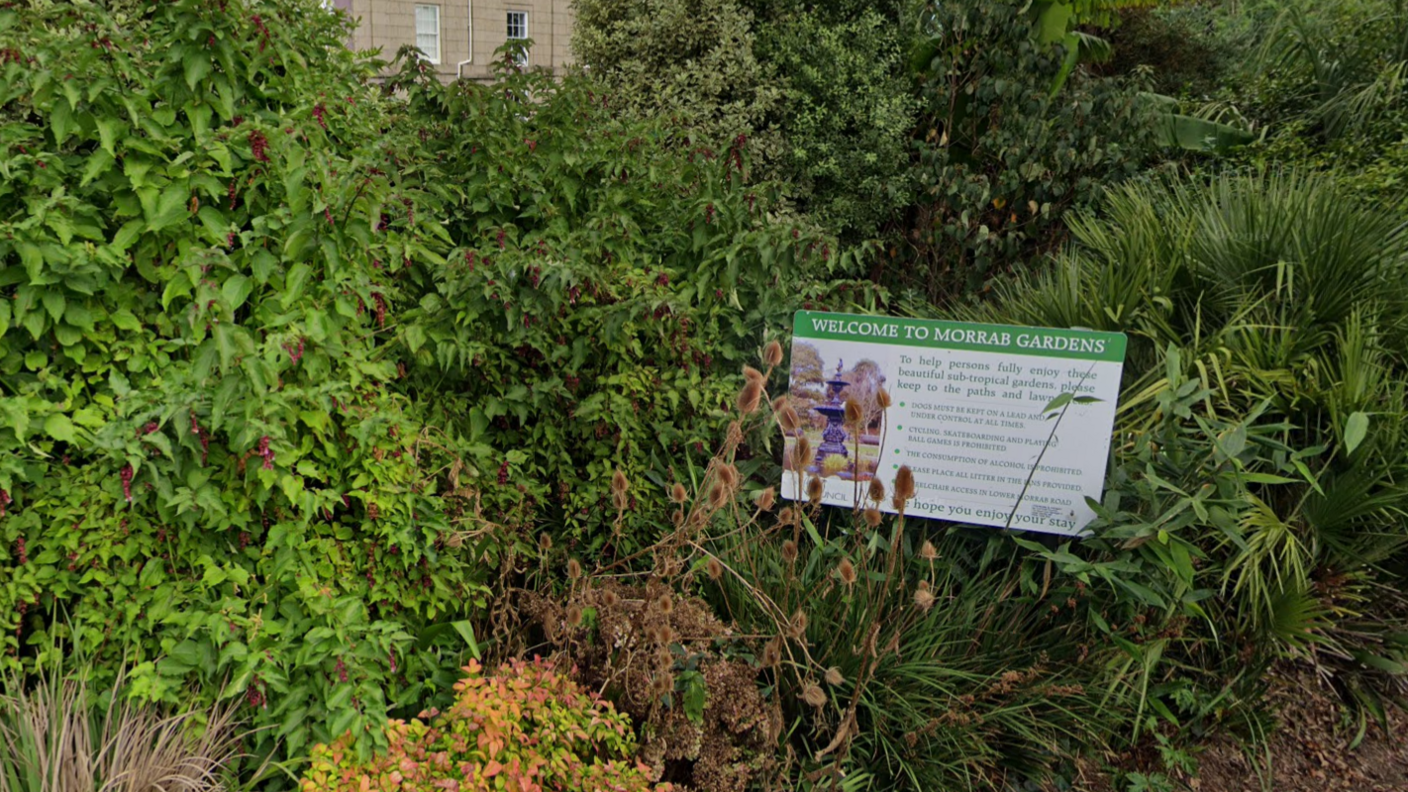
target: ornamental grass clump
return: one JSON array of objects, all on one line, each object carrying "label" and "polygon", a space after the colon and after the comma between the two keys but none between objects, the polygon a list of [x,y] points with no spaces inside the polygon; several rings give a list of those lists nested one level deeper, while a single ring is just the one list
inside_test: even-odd
[{"label": "ornamental grass clump", "polygon": [[430,710],[409,721],[391,720],[385,728],[389,748],[366,761],[359,761],[348,735],[314,749],[299,788],[304,792],[365,792],[370,789],[410,792],[489,792],[555,789],[565,792],[593,792],[600,790],[669,792],[671,784],[653,785],[643,767],[629,760],[636,745],[629,719],[555,670],[551,664],[540,659],[511,661],[486,675],[477,661],[471,661],[457,684],[455,701],[444,713]]},{"label": "ornamental grass clump", "polygon": [[97,696],[87,680],[88,672],[70,676],[52,668],[39,674],[31,685],[12,677],[4,680],[7,694],[0,696],[0,792],[145,792],[156,789],[179,789],[185,792],[212,792],[223,789],[241,741],[234,705],[172,711],[123,699],[116,684],[106,695]]}]

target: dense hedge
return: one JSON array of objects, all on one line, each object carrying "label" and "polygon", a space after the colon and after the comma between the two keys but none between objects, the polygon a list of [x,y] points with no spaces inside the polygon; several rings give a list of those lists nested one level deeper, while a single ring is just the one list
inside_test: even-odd
[{"label": "dense hedge", "polygon": [[88,4],[1,9],[0,154],[0,447],[0,604],[4,666],[31,662],[38,647],[82,645],[104,674],[125,654],[135,666],[129,685],[138,696],[167,701],[185,698],[187,681],[200,680],[205,695],[245,696],[262,744],[283,741],[287,751],[350,729],[360,735],[393,704],[416,701],[436,679],[447,688],[466,643],[444,624],[463,619],[483,597],[481,558],[451,530],[459,507],[445,495],[439,460],[454,438],[435,446],[422,441],[424,411],[400,393],[389,340],[405,332],[396,320],[408,271],[441,264],[449,237],[402,180],[405,155],[380,99],[365,86],[372,69],[342,46],[346,27],[315,4],[279,0],[221,3],[179,0],[123,17]]},{"label": "dense hedge", "polygon": [[[145,699],[178,700],[197,682],[206,696],[245,697],[261,748],[286,755],[351,730],[363,748],[387,710],[444,700],[474,636],[503,547],[534,544],[539,523],[598,553],[637,546],[660,528],[645,513],[723,420],[736,366],[796,307],[874,303],[872,291],[813,279],[854,268],[853,256],[805,225],[778,220],[770,188],[749,182],[747,138],[713,150],[646,123],[625,121],[579,77],[555,82],[508,66],[493,86],[441,87],[413,56],[385,89],[369,84],[377,65],[346,51],[344,19],[303,0],[179,1],[123,12],[96,5],[0,9],[4,234],[0,234],[0,559],[5,665],[30,667],[50,650],[83,646],[103,674],[131,659],[130,691]],[[621,512],[609,507],[604,473],[619,466],[639,482]]]}]

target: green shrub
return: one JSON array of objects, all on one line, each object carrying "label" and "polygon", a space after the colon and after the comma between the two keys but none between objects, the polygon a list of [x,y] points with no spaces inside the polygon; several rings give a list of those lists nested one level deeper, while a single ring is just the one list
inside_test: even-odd
[{"label": "green shrub", "polygon": [[753,16],[736,0],[581,0],[575,5],[574,56],[607,87],[607,102],[640,118],[662,118],[687,131],[698,143],[718,147],[741,134],[750,136],[762,162],[771,163],[783,153],[775,128],[784,95],[777,69],[757,57]]},{"label": "green shrub", "polygon": [[1263,140],[1236,153],[1232,164],[1263,167],[1311,169],[1334,175],[1348,198],[1400,209],[1407,207],[1408,147],[1408,20],[1401,2],[1391,0],[1359,0],[1332,4],[1276,4],[1269,15],[1264,5],[1246,16],[1256,19],[1255,36],[1248,36],[1246,64],[1219,95],[1219,100],[1267,131]]},{"label": "green shrub", "polygon": [[697,140],[716,147],[740,134],[750,135],[758,173],[782,183],[789,201],[814,221],[849,240],[875,238],[898,209],[911,201],[909,141],[917,103],[902,61],[908,38],[894,4],[814,7],[792,2],[750,2],[746,0],[590,0],[579,4],[573,49],[618,104],[640,116],[668,119]]},{"label": "green shrub", "polygon": [[918,106],[904,62],[906,40],[900,20],[873,9],[863,9],[836,19],[807,8],[779,9],[759,26],[757,49],[760,57],[786,79],[779,129],[786,143],[775,172],[788,183],[789,192],[807,213],[829,230],[848,237],[873,238],[913,200],[910,142]]},{"label": "green shrub", "polygon": [[[875,290],[828,279],[855,269],[855,256],[815,230],[775,219],[773,191],[744,176],[753,142],[740,138],[716,150],[676,136],[669,124],[624,116],[579,75],[551,76],[507,68],[493,84],[444,86],[411,70],[393,83],[409,95],[408,119],[427,139],[418,180],[442,197],[442,212],[455,247],[444,266],[418,282],[424,296],[402,316],[407,388],[437,415],[436,422],[469,443],[465,481],[484,496],[482,520],[498,525],[517,504],[590,552],[628,552],[659,537],[650,514],[676,473],[707,458],[702,445],[723,426],[742,360],[751,359],[759,338],[803,306],[873,303]],[[617,468],[637,482],[620,510],[613,508],[607,482]]]},{"label": "green shrub", "polygon": [[305,792],[361,792],[368,789],[396,789],[412,792],[453,789],[463,792],[554,789],[585,792],[602,789],[668,792],[670,785],[651,785],[641,768],[627,762],[635,745],[628,720],[538,659],[533,662],[511,661],[491,675],[482,675],[478,662],[470,661],[464,678],[455,684],[456,700],[444,713],[421,713],[430,720],[392,721],[387,725],[388,751],[365,762],[356,760],[350,738],[315,747],[300,787]]},{"label": "green shrub", "polygon": [[[1113,465],[1092,539],[1048,554],[1058,567],[1098,586],[1110,609],[1096,626],[1104,632],[1152,610],[1173,618],[1161,639],[1140,647],[1120,638],[1135,664],[1132,675],[1152,711],[1171,721],[1214,716],[1224,691],[1256,684],[1257,671],[1281,656],[1312,658],[1349,690],[1363,695],[1408,673],[1396,598],[1378,593],[1402,587],[1407,537],[1408,392],[1403,383],[1408,354],[1407,240],[1398,217],[1378,207],[1346,200],[1329,177],[1293,174],[1226,176],[1209,185],[1197,180],[1141,184],[1110,192],[1103,213],[1082,215],[1072,225],[1080,244],[1048,271],[1003,288],[997,301],[971,315],[992,320],[1125,331],[1131,336]],[[1185,672],[1181,679],[1158,678],[1169,661]]]},{"label": "green shrub", "polygon": [[915,174],[918,194],[906,227],[906,251],[892,250],[880,274],[931,302],[980,291],[993,277],[1023,270],[1029,262],[1057,248],[1065,236],[1064,216],[1068,210],[1088,205],[1099,196],[1101,188],[1136,173],[1151,152],[1150,116],[1128,80],[1093,77],[1078,69],[1053,93],[1066,56],[1063,45],[1043,43],[1035,34],[1026,3],[1004,0],[982,4],[934,3],[926,6],[921,39],[913,55],[922,105],[918,135],[923,139]]},{"label": "green shrub", "polygon": [[129,691],[139,699],[184,703],[192,680],[202,684],[201,702],[222,694],[244,700],[259,752],[288,751],[351,729],[361,737],[392,706],[412,704],[454,679],[436,672],[460,661],[465,642],[446,625],[474,614],[493,547],[466,543],[452,528],[464,505],[442,494],[457,440],[424,436],[425,411],[399,389],[395,339],[413,333],[401,314],[419,296],[405,289],[423,267],[442,266],[447,234],[397,165],[411,159],[380,98],[365,85],[374,68],[345,49],[346,24],[314,3],[297,0],[178,1],[143,5],[121,21],[90,2],[0,9],[0,169],[0,478],[0,664],[33,668],[33,645],[80,642],[91,649],[97,683],[110,681],[122,657],[130,658]]}]

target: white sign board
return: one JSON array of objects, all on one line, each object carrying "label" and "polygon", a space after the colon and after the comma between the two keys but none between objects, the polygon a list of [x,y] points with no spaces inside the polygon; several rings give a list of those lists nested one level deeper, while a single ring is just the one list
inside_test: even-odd
[{"label": "white sign board", "polygon": [[[878,476],[892,493],[895,472],[904,464],[914,473],[917,493],[905,513],[957,522],[1076,535],[1095,517],[1085,499],[1101,500],[1126,345],[1123,333],[975,324],[803,311],[796,313],[788,397],[801,423],[788,437],[782,493],[793,500],[806,499],[806,481],[818,475],[824,483],[823,504],[852,507],[859,491],[864,506],[869,480]],[[798,470],[794,450],[800,436],[807,439],[809,461]],[[860,407],[860,421],[846,421],[846,401]],[[880,409],[878,392],[882,387],[890,397],[889,409]],[[894,512],[888,496],[879,508]]]}]

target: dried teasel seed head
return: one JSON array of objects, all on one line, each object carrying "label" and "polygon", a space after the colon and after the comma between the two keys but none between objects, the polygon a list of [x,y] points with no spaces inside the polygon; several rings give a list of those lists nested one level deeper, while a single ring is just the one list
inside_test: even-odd
[{"label": "dried teasel seed head", "polygon": [[619,597],[615,591],[611,590],[605,590],[600,595],[599,600],[602,607],[608,609],[615,607],[619,602]]},{"label": "dried teasel seed head", "polygon": [[915,483],[912,470],[906,465],[902,465],[896,473],[894,484],[894,497],[897,508],[914,497],[915,491]]},{"label": "dried teasel seed head", "polygon": [[804,688],[801,697],[806,703],[816,708],[821,708],[827,703],[827,697],[823,690],[816,683],[808,683]]},{"label": "dried teasel seed head", "polygon": [[628,489],[629,483],[626,477],[622,471],[618,469],[613,472],[611,484],[611,491],[614,493],[624,494]]},{"label": "dried teasel seed head", "polygon": [[760,509],[764,511],[770,511],[775,504],[776,492],[773,487],[767,487],[759,496],[757,502]]},{"label": "dried teasel seed head", "polygon": [[771,368],[781,364],[783,357],[783,352],[781,344],[778,341],[774,340],[768,342],[765,346],[762,353],[762,362],[767,366]]},{"label": "dried teasel seed head", "polygon": [[721,562],[716,558],[710,557],[706,564],[706,571],[708,575],[712,580],[717,581],[721,579],[724,573],[724,568]]},{"label": "dried teasel seed head", "polygon": [[927,612],[934,604],[935,598],[926,581],[921,581],[919,585],[914,592],[913,599],[915,606],[921,610]]},{"label": "dried teasel seed head", "polygon": [[888,409],[892,405],[892,400],[888,390],[882,387],[878,389],[875,394],[876,405],[882,410]]},{"label": "dried teasel seed head", "polygon": [[799,436],[796,440],[793,450],[793,469],[799,473],[805,470],[812,462],[812,450],[810,442],[805,436]]},{"label": "dried teasel seed head", "polygon": [[739,479],[739,475],[736,467],[731,464],[724,464],[719,469],[719,476],[728,488],[733,488],[737,486]]},{"label": "dried teasel seed head", "polygon": [[872,478],[869,483],[868,490],[868,495],[869,499],[877,503],[883,501],[885,494],[885,487],[882,481],[878,478]]},{"label": "dried teasel seed head", "polygon": [[836,571],[837,576],[845,585],[850,586],[854,584],[858,578],[857,572],[853,563],[848,558],[843,558],[837,566]]},{"label": "dried teasel seed head", "polygon": [[653,698],[660,698],[670,693],[674,687],[673,682],[668,675],[662,673],[651,679],[650,686],[650,692]]},{"label": "dried teasel seed head", "polygon": [[741,443],[743,438],[742,429],[740,422],[736,420],[729,423],[726,429],[726,442],[730,447],[735,447]]},{"label": "dried teasel seed head", "polygon": [[566,620],[567,626],[574,629],[578,627],[582,624],[584,615],[581,607],[577,605],[572,605],[567,608],[566,615]]},{"label": "dried teasel seed head", "polygon": [[832,665],[825,673],[825,680],[829,685],[838,686],[844,683],[844,676],[838,667]]},{"label": "dried teasel seed head", "polygon": [[551,549],[552,545],[552,540],[550,535],[546,533],[540,534],[538,543],[540,550],[547,551]]},{"label": "dried teasel seed head", "polygon": [[938,558],[938,553],[931,541],[925,540],[921,546],[919,553],[919,557],[927,561],[932,561]]},{"label": "dried teasel seed head", "polygon": [[737,406],[740,412],[747,415],[757,411],[763,391],[761,380],[748,380],[740,392],[737,401]]},{"label": "dried teasel seed head", "polygon": [[567,561],[567,574],[569,579],[574,581],[580,578],[582,574],[581,563],[574,558]]},{"label": "dried teasel seed head", "polygon": [[688,496],[687,490],[682,483],[677,482],[673,484],[670,493],[670,497],[671,501],[677,504],[682,504],[687,500]]},{"label": "dried teasel seed head", "polygon": [[464,544],[464,536],[459,533],[454,533],[449,535],[449,537],[446,541],[446,544],[453,549],[458,549]]},{"label": "dried teasel seed head", "polygon": [[860,401],[853,397],[849,397],[845,400],[844,409],[844,420],[846,424],[853,425],[859,425],[862,420],[864,411]]},{"label": "dried teasel seed head", "polygon": [[798,555],[798,548],[795,541],[788,539],[783,542],[781,550],[782,555],[785,561],[789,563],[795,561]]},{"label": "dried teasel seed head", "polygon": [[667,616],[671,614],[673,610],[673,601],[669,594],[662,594],[656,601],[656,608],[661,614]]},{"label": "dried teasel seed head", "polygon": [[820,477],[813,476],[809,480],[807,486],[807,496],[812,505],[819,505],[824,494],[824,483]]},{"label": "dried teasel seed head", "polygon": [[790,404],[786,404],[774,413],[780,428],[787,434],[794,434],[798,431],[800,420],[796,411]]},{"label": "dried teasel seed head", "polygon": [[878,527],[882,520],[882,514],[878,509],[872,508],[867,508],[864,512],[864,516],[865,522],[868,528],[873,529]]},{"label": "dried teasel seed head", "polygon": [[786,525],[792,524],[795,520],[796,511],[793,507],[787,506],[782,509],[779,514],[779,524]]},{"label": "dried teasel seed head", "polygon": [[743,372],[745,379],[749,382],[757,382],[761,384],[765,381],[765,375],[753,367],[745,365],[743,368]]},{"label": "dried teasel seed head", "polygon": [[711,487],[709,493],[709,504],[711,508],[717,509],[721,508],[728,501],[728,489],[723,481],[715,481]]},{"label": "dried teasel seed head", "polygon": [[760,661],[764,667],[776,667],[781,661],[781,648],[779,640],[775,638],[767,642],[764,647],[760,657]]},{"label": "dried teasel seed head", "polygon": [[627,496],[624,492],[612,492],[612,499],[613,505],[617,512],[626,510],[629,504],[629,500]]},{"label": "dried teasel seed head", "polygon": [[681,509],[677,509],[672,516],[673,524],[678,527],[683,525],[686,517],[685,512]]},{"label": "dried teasel seed head", "polygon": [[675,642],[676,635],[673,629],[668,625],[662,625],[657,628],[656,636],[659,644],[666,645]]},{"label": "dried teasel seed head", "polygon": [[790,621],[790,626],[793,637],[799,637],[805,634],[809,620],[804,610],[798,609],[793,615]]}]

